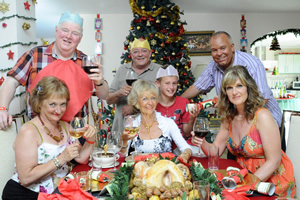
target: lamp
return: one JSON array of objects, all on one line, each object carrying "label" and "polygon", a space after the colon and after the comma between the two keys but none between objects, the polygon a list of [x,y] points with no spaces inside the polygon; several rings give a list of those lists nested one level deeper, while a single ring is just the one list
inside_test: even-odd
[{"label": "lamp", "polygon": [[271,46],[270,44],[270,49],[268,50],[274,50],[272,51],[280,50],[281,50],[281,49],[276,36],[275,36],[272,41]]}]

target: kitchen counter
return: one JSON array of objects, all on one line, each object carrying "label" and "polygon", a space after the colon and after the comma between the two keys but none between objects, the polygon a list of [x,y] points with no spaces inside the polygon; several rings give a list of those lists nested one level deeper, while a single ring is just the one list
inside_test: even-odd
[{"label": "kitchen counter", "polygon": [[278,103],[281,110],[281,111],[286,110],[296,111],[300,111],[300,98],[294,98],[292,99],[276,99]]}]

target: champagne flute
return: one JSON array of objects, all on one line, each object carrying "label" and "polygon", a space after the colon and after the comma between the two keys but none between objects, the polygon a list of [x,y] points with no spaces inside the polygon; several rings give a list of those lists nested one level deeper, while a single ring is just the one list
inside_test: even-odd
[{"label": "champagne flute", "polygon": [[[70,136],[76,139],[77,139],[81,138],[84,134],[86,129],[85,130],[85,126],[86,124],[84,119],[79,117],[74,117],[70,122],[70,128],[69,130]],[[78,158],[80,157],[79,155]]]},{"label": "champagne flute", "polygon": [[[204,138],[209,132],[209,122],[207,118],[203,117],[197,117],[194,122],[193,129],[194,132],[196,137],[200,138]],[[198,154],[200,157],[201,151],[201,146],[199,146],[199,150]]]},{"label": "champagne flute", "polygon": [[[90,56],[86,56],[82,58],[82,64],[84,71],[88,74],[92,74],[95,73],[89,70],[93,69],[97,69],[100,64],[100,56],[94,55]],[[92,81],[93,89],[93,90],[89,92],[96,92],[96,90],[93,82]]]},{"label": "champagne flute", "polygon": [[[124,127],[125,131],[129,131],[129,134],[132,135],[136,135],[138,133],[139,129],[139,123],[137,119],[136,121],[137,115],[129,115],[124,117]],[[134,142],[134,152],[133,150],[132,154],[137,154],[136,146],[136,142]]]},{"label": "champagne flute", "polygon": [[116,159],[115,155],[121,150],[123,144],[123,140],[121,138],[121,132],[119,131],[112,131],[114,132],[109,132],[107,136],[107,140],[108,150],[114,153],[114,167],[113,171],[114,171],[118,170],[116,168]]},{"label": "champagne flute", "polygon": [[126,83],[130,86],[132,86],[133,82],[135,82],[137,79],[137,75],[133,70],[129,70],[128,72],[127,70],[126,77]]}]

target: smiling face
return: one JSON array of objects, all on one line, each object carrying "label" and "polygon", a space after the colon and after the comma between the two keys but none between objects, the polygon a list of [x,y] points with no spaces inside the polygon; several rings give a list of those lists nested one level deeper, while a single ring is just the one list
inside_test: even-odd
[{"label": "smiling face", "polygon": [[144,91],[144,92],[140,94],[137,103],[136,107],[140,110],[141,114],[148,115],[152,115],[154,112],[156,108],[157,102],[157,96],[152,92],[148,91]]},{"label": "smiling face", "polygon": [[40,115],[44,117],[43,118],[48,120],[51,121],[59,121],[64,114],[67,108],[67,102],[66,98],[62,98],[62,97],[56,95],[52,95],[51,97],[43,101],[40,106]]},{"label": "smiling face", "polygon": [[157,84],[160,89],[160,94],[163,96],[169,97],[173,97],[175,94],[177,90],[178,77],[174,76],[166,76],[161,78],[160,81],[156,82],[159,84]]},{"label": "smiling face", "polygon": [[140,69],[146,68],[149,65],[150,61],[151,51],[145,48],[141,48],[139,47],[131,50],[131,54],[133,63],[133,67],[134,66]]},{"label": "smiling face", "polygon": [[75,23],[69,22],[64,22],[56,27],[55,33],[56,41],[55,40],[56,49],[60,55],[65,56],[72,56],[81,40],[82,36],[82,30],[81,26]]},{"label": "smiling face", "polygon": [[230,102],[235,105],[243,105],[246,101],[248,97],[247,87],[241,83],[240,79],[236,79],[238,80],[233,84],[227,86],[226,89],[226,93]]},{"label": "smiling face", "polygon": [[234,44],[230,42],[229,38],[224,34],[220,34],[220,35],[212,37],[211,40],[210,44],[211,46],[211,50],[212,56],[215,62],[226,69],[232,65],[234,60]]}]

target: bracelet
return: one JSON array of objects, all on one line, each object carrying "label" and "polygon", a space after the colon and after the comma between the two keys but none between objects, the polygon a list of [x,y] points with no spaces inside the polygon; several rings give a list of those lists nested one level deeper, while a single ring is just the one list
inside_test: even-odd
[{"label": "bracelet", "polygon": [[101,86],[104,84],[104,80],[103,78],[100,84],[96,84],[96,86],[100,87]]},{"label": "bracelet", "polygon": [[2,111],[6,110],[8,113],[8,109],[5,107],[0,107],[0,111]]},{"label": "bracelet", "polygon": [[57,158],[58,157],[55,157],[52,159],[57,169],[60,169],[62,166]]},{"label": "bracelet", "polygon": [[90,141],[86,139],[86,142],[90,144],[94,144],[96,142],[94,141]]}]

